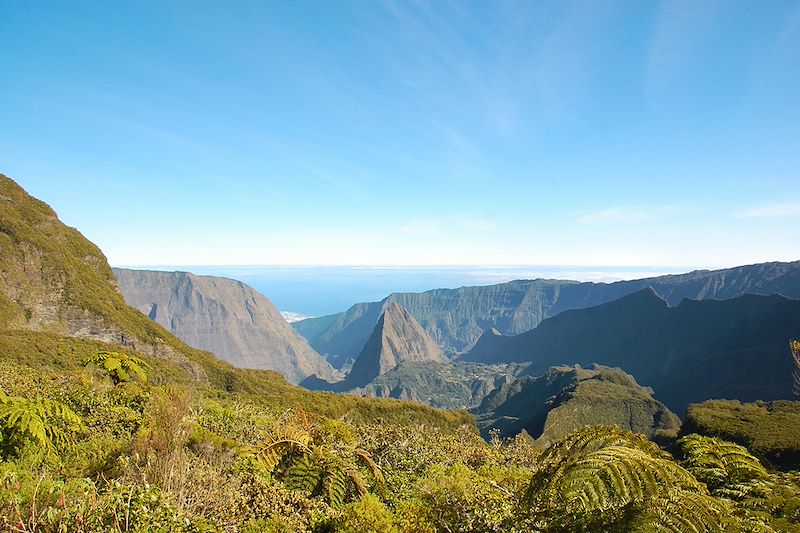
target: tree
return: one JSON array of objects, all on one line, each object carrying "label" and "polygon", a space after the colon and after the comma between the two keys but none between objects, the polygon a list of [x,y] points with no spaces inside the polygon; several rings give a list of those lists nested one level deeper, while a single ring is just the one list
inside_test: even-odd
[{"label": "tree", "polygon": [[147,376],[146,371],[152,368],[142,359],[119,352],[100,351],[90,356],[83,362],[83,366],[93,364],[105,370],[111,378],[115,386],[124,382],[132,381],[134,376],[138,377],[141,381],[147,381]]}]

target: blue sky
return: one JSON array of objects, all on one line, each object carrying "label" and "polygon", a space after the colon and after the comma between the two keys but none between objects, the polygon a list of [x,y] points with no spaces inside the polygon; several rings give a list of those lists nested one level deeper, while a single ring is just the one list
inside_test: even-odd
[{"label": "blue sky", "polygon": [[420,265],[472,264],[721,266],[800,257],[800,1],[671,1],[381,2],[203,2],[153,1],[37,2],[0,2],[0,170],[54,207],[65,222],[82,230],[117,265],[281,264]]}]

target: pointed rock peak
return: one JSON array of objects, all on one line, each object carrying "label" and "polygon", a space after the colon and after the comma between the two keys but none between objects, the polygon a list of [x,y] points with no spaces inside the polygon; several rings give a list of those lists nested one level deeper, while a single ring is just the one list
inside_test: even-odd
[{"label": "pointed rock peak", "polygon": [[[654,307],[668,307],[667,302],[657,293],[653,287],[648,286],[638,291],[627,295],[617,300],[616,303],[630,305],[646,305]],[[615,302],[611,302],[609,303],[614,304]]]},{"label": "pointed rock peak", "polygon": [[354,386],[361,386],[392,369],[402,362],[421,362],[426,361],[447,362],[447,359],[436,344],[412,315],[400,305],[394,302],[386,305],[371,335],[360,354],[354,363],[348,379]]}]

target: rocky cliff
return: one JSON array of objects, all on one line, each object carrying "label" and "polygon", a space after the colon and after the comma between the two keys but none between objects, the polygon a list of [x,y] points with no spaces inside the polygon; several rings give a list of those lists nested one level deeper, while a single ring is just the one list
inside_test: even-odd
[{"label": "rocky cliff", "polygon": [[187,272],[167,272],[121,269],[113,269],[120,289],[128,304],[142,312],[192,346],[212,352],[222,359],[238,367],[275,370],[281,373],[291,382],[296,383],[313,374],[329,380],[334,378],[334,369],[314,351],[300,335],[296,333],[267,298],[242,282],[226,278],[210,276],[197,276]]}]

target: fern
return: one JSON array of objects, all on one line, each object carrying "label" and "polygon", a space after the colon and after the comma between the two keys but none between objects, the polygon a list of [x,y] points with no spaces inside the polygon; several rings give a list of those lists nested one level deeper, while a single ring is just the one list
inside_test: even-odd
[{"label": "fern", "polygon": [[0,396],[0,426],[3,436],[3,443],[6,453],[19,448],[29,441],[34,443],[46,451],[51,451],[55,448],[68,446],[72,441],[72,433],[82,427],[82,422],[79,416],[65,405],[59,402],[45,398],[29,399],[18,397],[9,397],[3,392]]},{"label": "fern", "polygon": [[[649,501],[646,511],[638,515],[632,522],[629,531],[637,533],[693,533],[722,532],[734,521],[730,519],[731,507],[720,500],[699,492],[675,491]],[[745,531],[747,530],[738,528],[733,531]]]},{"label": "fern", "polygon": [[680,439],[678,443],[681,447],[685,458],[683,464],[698,479],[707,484],[712,491],[736,491],[737,485],[754,480],[767,478],[768,474],[757,458],[752,455],[742,446],[716,438],[702,436],[693,434]]},{"label": "fern", "polygon": [[[540,457],[540,462],[526,493],[526,500],[530,503],[536,502],[546,505],[554,505],[561,500],[564,488],[561,484],[567,474],[573,475],[580,470],[574,470],[577,462],[597,451],[612,448],[621,448],[641,451],[635,457],[640,460],[647,456],[670,463],[670,456],[644,437],[613,426],[591,426],[573,432],[547,448]],[[633,483],[632,479],[623,480],[624,471],[619,470],[605,472],[612,482],[619,486],[624,483]],[[643,492],[645,487],[641,485],[649,480],[645,477],[637,482],[639,492]],[[604,496],[599,493],[593,497],[601,500]],[[595,490],[602,491],[604,487],[596,486]],[[600,460],[603,456],[595,456],[594,461]],[[615,454],[621,456],[624,452],[618,450]],[[631,486],[629,490],[637,490],[637,487]],[[643,472],[642,476],[648,476],[647,472]],[[617,464],[615,468],[619,468],[622,464]],[[583,468],[589,463],[582,463]],[[585,498],[591,497],[586,493]]]},{"label": "fern", "polygon": [[93,364],[105,370],[115,385],[132,380],[132,375],[136,376],[143,382],[147,380],[147,375],[146,371],[152,368],[143,360],[137,357],[118,352],[100,351],[84,359],[83,366]]},{"label": "fern", "polygon": [[[289,488],[307,492],[315,496],[321,496],[330,504],[336,506],[342,505],[352,496],[362,496],[369,492],[369,486],[359,465],[363,465],[365,471],[370,474],[378,490],[383,490],[384,478],[380,469],[366,451],[355,447],[354,441],[333,439],[331,434],[319,431],[319,427],[312,427],[303,416],[288,417],[284,416],[275,423],[272,429],[259,444],[251,447],[250,452],[270,474],[282,480]],[[324,423],[322,427],[335,427],[337,426]]]},{"label": "fern", "polygon": [[651,454],[640,449],[617,445],[604,448],[590,453],[577,460],[569,462],[558,474],[549,480],[550,486],[545,490],[548,495],[557,494],[557,499],[565,502],[568,509],[585,512],[603,511],[645,501],[657,497],[666,487],[701,491],[702,487],[689,472],[673,462]]}]

